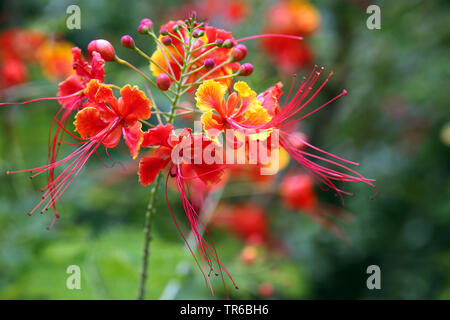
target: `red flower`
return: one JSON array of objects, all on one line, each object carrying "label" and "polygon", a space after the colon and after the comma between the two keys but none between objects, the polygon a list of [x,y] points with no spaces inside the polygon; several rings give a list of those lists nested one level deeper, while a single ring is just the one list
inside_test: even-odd
[{"label": "red flower", "polygon": [[25,82],[28,74],[27,70],[23,62],[20,60],[12,58],[8,58],[1,62],[0,73],[0,88],[6,88],[11,86],[20,84]]},{"label": "red flower", "polygon": [[[118,143],[122,134],[132,156],[136,157],[143,139],[143,135],[139,119],[147,119],[150,115],[150,101],[145,97],[144,93],[136,88],[132,88],[128,85],[121,89],[122,97],[118,100],[114,97],[110,88],[96,80],[90,80],[85,93],[88,99],[88,106],[77,113],[74,124],[82,138],[76,136],[69,132],[55,119],[59,126],[67,133],[79,141],[75,145],[80,144],[81,146],[65,158],[37,168],[17,171],[8,173],[33,172],[33,177],[49,171],[54,172],[55,168],[68,164],[56,178],[52,177],[46,186],[40,190],[44,193],[41,200],[29,214],[31,215],[35,210],[43,205],[41,213],[55,206],[56,202],[73,181],[83,168],[88,159],[93,155],[102,144],[107,148],[115,147]],[[57,210],[54,217],[58,217]]]},{"label": "red flower", "polygon": [[292,209],[296,209],[303,210],[301,209],[309,210],[313,209],[318,205],[317,197],[314,190],[314,181],[310,175],[303,173],[292,175],[286,175],[280,185],[282,198],[285,204]]},{"label": "red flower", "polygon": [[[290,0],[286,1],[280,1],[268,9],[267,14],[267,23],[263,33],[280,33],[288,35],[302,36],[305,37],[311,35],[319,28],[321,21],[319,12],[314,6],[307,1]],[[302,41],[297,41],[286,38],[264,38],[261,43],[261,47],[266,52],[273,62],[275,66],[284,72],[294,72],[299,68],[307,67],[313,62],[313,53],[308,44]]]},{"label": "red flower", "polygon": [[283,72],[287,73],[290,72],[295,72],[297,69],[307,67],[311,65],[313,61],[313,53],[308,44],[302,41],[282,38],[266,38],[262,40],[261,45],[263,49],[269,56],[273,64]]},{"label": "red flower", "polygon": [[81,51],[82,50],[77,47],[72,48],[73,61],[72,66],[76,74],[70,76],[64,81],[59,84],[59,90],[57,96],[60,97],[66,97],[75,94],[79,92],[80,94],[70,98],[66,98],[58,100],[65,109],[75,110],[81,106],[81,104],[85,97],[83,90],[85,89],[89,81],[93,79],[99,80],[100,82],[104,82],[105,73],[104,70],[104,62],[99,53],[95,52],[92,53],[92,60],[90,64],[82,58]]},{"label": "red flower", "polygon": [[269,232],[267,216],[264,209],[254,204],[248,203],[250,204],[239,205],[228,207],[223,207],[217,211],[213,219],[213,225],[223,228],[245,241],[255,244],[259,244],[266,243],[269,239]]},{"label": "red flower", "polygon": [[77,131],[83,139],[90,137],[94,137],[109,127],[111,132],[101,141],[106,148],[113,148],[118,144],[122,135],[133,159],[137,157],[139,150],[144,139],[144,134],[141,129],[142,125],[138,120],[143,119],[148,119],[151,114],[151,101],[145,97],[145,94],[136,87],[131,88],[130,84],[124,87],[120,91],[122,98],[116,99],[113,94],[112,89],[105,85],[94,79],[89,82],[85,94],[87,97],[87,106],[77,113],[74,123]]}]

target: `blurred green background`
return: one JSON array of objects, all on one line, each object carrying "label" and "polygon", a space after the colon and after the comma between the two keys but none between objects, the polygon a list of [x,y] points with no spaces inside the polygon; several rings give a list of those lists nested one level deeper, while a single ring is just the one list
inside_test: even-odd
[{"label": "blurred green background", "polygon": [[[312,1],[322,16],[322,28],[307,40],[315,51],[315,62],[336,73],[315,103],[332,98],[344,88],[350,92],[347,96],[306,120],[303,127],[315,145],[361,163],[360,171],[366,176],[376,178],[379,194],[374,200],[369,200],[371,192],[364,184],[347,186],[356,196],[345,199],[345,208],[353,214],[354,222],[344,227],[350,236],[347,242],[340,241],[303,215],[286,210],[278,200],[267,203],[271,234],[288,249],[286,255],[262,248],[257,261],[250,265],[242,263],[240,256],[244,243],[222,230],[212,229],[216,247],[240,288],[237,292],[228,286],[233,299],[262,298],[258,288],[263,283],[272,283],[274,291],[270,298],[283,299],[450,299],[450,148],[448,128],[450,121],[448,85],[450,74],[450,3],[446,1],[376,1],[381,8],[381,30],[368,30],[366,8],[370,1]],[[137,292],[143,237],[144,212],[149,191],[138,184],[136,175],[120,175],[120,164],[109,170],[93,158],[64,196],[64,210],[54,229],[46,230],[51,221],[51,213],[26,215],[40,198],[39,188],[44,180],[30,181],[27,175],[6,175],[6,170],[36,167],[46,162],[48,129],[58,105],[52,102],[42,102],[30,105],[1,108],[0,118],[0,299],[135,299]],[[140,47],[151,53],[153,42],[135,32],[139,22],[144,17],[152,18],[157,27],[169,19],[186,18],[186,12],[176,10],[181,2],[172,0],[156,1],[44,1],[1,1],[1,29],[13,27],[36,28],[49,34],[62,36],[84,50],[91,39],[102,38],[112,41],[118,54],[147,70],[144,61],[119,45],[122,34],[131,34]],[[167,298],[208,299],[225,297],[220,281],[215,281],[216,295],[211,295],[175,227],[161,192],[153,232],[147,297],[151,299]],[[255,73],[246,80],[259,92],[281,79],[287,84],[291,76],[281,74],[271,66],[255,41],[249,43],[247,60],[255,65]],[[264,25],[265,10],[276,1],[248,1],[250,15],[237,25],[215,25],[230,28],[236,38],[260,33]],[[55,95],[58,84],[37,76],[8,94],[9,101]],[[107,78],[118,85],[129,83],[144,85],[137,75],[115,65],[106,64]],[[81,266],[82,276],[81,290],[67,290],[66,285],[66,268],[73,264]],[[81,30],[68,30],[65,25],[66,9],[72,3],[81,7]],[[381,290],[368,290],[366,268],[373,263],[381,267]],[[127,151],[123,149],[110,153],[114,159],[127,165]],[[338,204],[332,193],[318,192],[321,201]],[[246,202],[248,195],[225,200],[229,202]],[[252,201],[260,202],[265,195],[253,194]],[[176,194],[169,192],[176,209]]]}]

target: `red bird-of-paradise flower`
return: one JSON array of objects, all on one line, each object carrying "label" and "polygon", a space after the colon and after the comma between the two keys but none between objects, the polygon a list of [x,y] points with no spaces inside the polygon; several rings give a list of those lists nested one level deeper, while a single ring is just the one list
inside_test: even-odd
[{"label": "red bird-of-paradise flower", "polygon": [[[143,138],[140,119],[148,119],[151,114],[151,101],[136,87],[126,86],[121,89],[121,98],[115,98],[110,87],[94,79],[89,82],[83,94],[87,97],[86,106],[76,114],[74,123],[76,131],[81,137],[75,135],[63,129],[67,133],[79,141],[74,145],[81,145],[74,152],[60,160],[56,160],[45,166],[24,170],[8,172],[8,173],[31,172],[33,177],[65,165],[62,172],[42,189],[43,194],[42,199],[29,213],[30,215],[43,205],[42,212],[54,205],[80,172],[88,160],[102,144],[108,149],[117,146],[122,135],[133,159],[137,157]],[[60,127],[63,125],[56,120]]]},{"label": "red bird-of-paradise flower", "polygon": [[299,173],[301,174],[286,175],[283,179],[280,185],[280,190],[283,201],[289,208],[299,210],[311,210],[317,207],[318,203],[317,195],[314,190],[314,181],[311,176],[305,173]]},{"label": "red bird-of-paradise flower", "polygon": [[[267,17],[264,32],[272,32],[307,37],[313,34],[320,27],[321,21],[320,13],[312,4],[305,0],[288,0],[286,1],[279,1],[267,10]],[[296,41],[285,38],[264,38],[261,43],[261,47],[268,55],[274,63],[275,67],[284,72],[294,72],[296,69],[308,66],[313,60],[313,54],[312,50],[308,44],[302,41]]]},{"label": "red bird-of-paradise flower", "polygon": [[[342,163],[358,165],[358,163],[344,159],[311,145],[308,141],[302,139],[300,135],[290,133],[285,129],[313,114],[347,93],[346,90],[326,103],[299,117],[299,113],[311,103],[328,81],[332,74],[313,92],[313,88],[323,69],[318,70],[316,66],[308,77],[303,79],[299,88],[290,100],[294,84],[292,86],[287,99],[282,107],[277,103],[267,103],[270,107],[265,113],[260,111],[264,108],[266,99],[279,98],[281,87],[279,83],[258,97],[261,99],[253,117],[259,121],[237,121],[232,113],[218,112],[219,116],[213,115],[209,109],[221,111],[225,105],[222,99],[223,88],[222,92],[217,85],[205,84],[199,87],[197,92],[199,109],[205,112],[202,119],[205,130],[212,127],[220,130],[226,125],[234,129],[246,130],[250,129],[258,131],[260,137],[265,135],[260,133],[266,131],[266,136],[276,130],[279,136],[279,146],[286,150],[292,158],[311,174],[320,185],[335,190],[343,202],[342,194],[353,195],[335,184],[349,182],[362,182],[375,188],[374,180],[366,178]],[[318,160],[335,167],[336,169],[330,168],[312,161]],[[318,154],[310,153],[304,149],[314,149]],[[324,157],[324,156],[332,157],[334,160]],[[204,90],[207,85],[208,90]],[[247,92],[252,91],[248,88]],[[227,102],[226,106],[231,105]]]},{"label": "red bird-of-paradise flower", "polygon": [[[212,292],[213,291],[209,277],[209,273],[214,270],[213,262],[217,263],[221,276],[224,271],[236,287],[231,276],[220,260],[210,236],[196,209],[190,199],[189,181],[195,178],[201,179],[207,185],[216,184],[220,182],[224,167],[218,164],[210,164],[200,161],[196,161],[197,151],[201,152],[213,144],[214,142],[202,136],[194,136],[188,127],[175,134],[172,124],[160,125],[148,130],[144,135],[143,147],[157,147],[153,155],[141,158],[138,173],[140,183],[145,186],[153,183],[160,172],[165,168],[169,168],[166,180],[166,200],[173,219],[177,228],[187,245]],[[167,192],[167,184],[169,177],[175,178],[178,193],[193,233],[200,258],[200,263],[197,259],[178,225],[168,199]],[[209,238],[209,243],[202,237],[200,229],[202,226]],[[187,176],[188,172],[195,175]]]},{"label": "red bird-of-paradise flower", "polygon": [[338,222],[349,222],[351,219],[351,214],[343,209],[322,203],[319,202],[314,186],[314,181],[311,175],[304,172],[298,173],[289,173],[284,176],[280,184],[280,190],[281,198],[285,206],[289,209],[297,211],[305,215],[335,236],[341,239],[345,239],[347,235],[345,231]]},{"label": "red bird-of-paradise flower", "polygon": [[223,206],[218,209],[214,215],[212,221],[212,225],[218,227],[223,228],[242,240],[255,245],[258,244],[263,244],[268,242],[270,237],[267,214],[263,208],[255,204],[247,203],[247,204],[228,206]]},{"label": "red bird-of-paradise flower", "polygon": [[[89,81],[93,79],[103,82],[105,77],[104,66],[105,62],[98,52],[91,52],[92,58],[90,63],[84,60],[81,53],[81,49],[77,47],[72,47],[72,68],[75,73],[70,76],[59,84],[59,89],[56,97],[40,98],[23,102],[13,103],[0,103],[0,105],[19,105],[28,104],[34,102],[50,100],[56,100],[60,103],[61,107],[53,119],[49,132],[48,145],[48,164],[54,163],[57,159],[63,137],[66,131],[65,129],[72,113],[83,108],[86,99],[85,90]],[[54,168],[50,168],[47,172],[48,185],[52,185],[54,178]],[[60,217],[55,204],[53,206],[56,217]],[[53,132],[54,125],[56,128],[55,132]]]},{"label": "red bird-of-paradise flower", "polygon": [[267,109],[263,107],[261,102],[257,98],[256,92],[252,90],[245,82],[241,81],[236,82],[233,87],[235,91],[225,101],[225,95],[228,89],[218,82],[213,80],[208,80],[201,84],[196,91],[196,98],[197,106],[203,113],[201,120],[203,125],[203,129],[208,133],[213,132],[213,130],[220,131],[227,129],[234,129],[238,130],[267,123],[271,118]]}]

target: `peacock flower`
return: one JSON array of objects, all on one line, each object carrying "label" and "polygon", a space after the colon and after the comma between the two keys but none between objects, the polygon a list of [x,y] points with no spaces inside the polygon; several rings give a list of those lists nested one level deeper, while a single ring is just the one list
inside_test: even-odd
[{"label": "peacock flower", "polygon": [[298,173],[289,173],[284,176],[280,184],[280,193],[283,204],[289,209],[297,211],[301,213],[309,218],[338,238],[345,239],[347,235],[347,233],[339,223],[345,223],[351,221],[351,214],[341,208],[323,203],[319,202],[314,186],[314,180],[312,176],[305,172]]},{"label": "peacock flower", "polygon": [[[360,165],[358,163],[344,159],[314,146],[298,133],[291,133],[286,129],[306,118],[328,105],[332,102],[347,94],[345,89],[338,95],[327,102],[309,112],[300,116],[299,113],[304,110],[314,99],[326,84],[333,73],[331,73],[314,92],[313,90],[314,86],[323,71],[323,67],[318,70],[316,66],[308,77],[303,79],[297,91],[290,100],[290,97],[293,92],[294,82],[291,88],[287,98],[283,106],[278,108],[271,120],[262,126],[258,126],[258,129],[272,130],[276,129],[279,134],[279,145],[288,152],[290,156],[313,176],[317,183],[325,189],[333,189],[343,202],[342,194],[353,195],[353,194],[344,190],[336,183],[355,182],[361,182],[370,186],[376,190],[376,186],[373,184],[374,180],[366,178],[346,165]],[[315,163],[314,160],[319,161],[324,164]],[[269,91],[274,90],[270,87]]]},{"label": "peacock flower", "polygon": [[[319,28],[321,23],[321,19],[319,11],[309,1],[303,0],[289,0],[287,1],[279,1],[268,9],[267,14],[266,25],[264,29],[264,33],[268,33],[272,32],[307,37],[316,32]],[[262,48],[273,62],[276,67],[284,72],[294,72],[299,68],[308,66],[312,63],[314,54],[310,47],[307,43],[286,38],[264,38],[261,43]]]},{"label": "peacock flower", "polygon": [[136,86],[132,87],[127,85],[120,90],[121,98],[114,97],[112,89],[108,86],[99,82],[98,80],[94,79],[89,82],[85,91],[87,98],[87,106],[76,114],[74,123],[76,130],[83,139],[95,137],[101,132],[110,128],[109,131],[102,140],[103,145],[107,148],[113,148],[118,145],[122,136],[130,151],[132,158],[136,159],[143,141],[144,137],[140,120],[145,120],[149,118],[151,114],[151,101]]},{"label": "peacock flower", "polygon": [[72,47],[73,47],[71,43],[64,41],[60,41],[56,42],[52,41],[47,41],[41,46],[37,52],[38,61],[42,69],[45,76],[52,80],[63,79],[69,76],[73,73],[72,64],[72,56],[71,51]]},{"label": "peacock flower", "polygon": [[[30,211],[30,215],[39,208],[43,206],[41,213],[55,206],[56,202],[79,174],[90,157],[103,145],[107,148],[112,148],[118,145],[122,134],[133,158],[136,158],[143,140],[143,134],[139,120],[149,118],[151,113],[150,108],[151,104],[143,92],[134,87],[126,86],[121,89],[121,99],[115,98],[110,87],[94,79],[88,83],[84,93],[88,100],[87,105],[76,114],[74,125],[81,138],[68,131],[55,119],[59,126],[68,134],[80,142],[72,143],[79,146],[74,152],[60,160],[55,160],[45,166],[7,173],[32,172],[32,178],[46,172],[53,171],[59,167],[66,166],[57,177],[51,179],[45,187],[41,189],[43,193],[42,200]],[[59,214],[55,212],[55,219]]]},{"label": "peacock flower", "polygon": [[234,92],[230,94],[226,100],[225,99],[227,88],[218,82],[213,80],[208,80],[199,86],[195,94],[196,105],[203,113],[201,117],[203,128],[207,134],[214,135],[213,132],[220,132],[227,129],[243,130],[250,127],[256,127],[267,123],[271,118],[268,111],[263,107],[261,101],[257,99],[256,92],[251,89],[245,82],[241,81],[236,82],[233,87]]},{"label": "peacock flower", "polygon": [[[297,162],[310,173],[320,185],[335,190],[343,202],[342,194],[353,195],[343,189],[336,183],[355,182],[362,182],[376,189],[372,179],[366,178],[344,164],[360,165],[355,162],[347,160],[315,147],[305,140],[300,135],[291,133],[286,129],[316,112],[347,93],[346,90],[323,105],[304,115],[299,117],[299,112],[305,109],[317,95],[328,81],[331,75],[321,84],[317,90],[311,93],[316,82],[322,72],[323,68],[318,71],[315,67],[308,78],[304,78],[293,98],[286,101],[282,107],[278,103],[281,93],[281,84],[277,84],[258,96],[243,82],[237,82],[234,88],[237,92],[230,95],[226,103],[224,99],[225,89],[215,82],[206,82],[198,88],[196,93],[197,107],[204,112],[202,116],[203,127],[205,131],[212,129],[220,131],[230,128],[244,133],[258,131],[256,138],[260,140],[266,139],[270,141],[268,149],[277,149],[277,145],[283,149]],[[318,160],[331,166],[331,168],[313,161]],[[310,153],[304,148],[312,150],[320,154]],[[293,90],[291,86],[288,100]]]},{"label": "peacock flower", "polygon": [[267,14],[267,28],[270,30],[275,30],[290,34],[296,34],[302,36],[308,36],[317,31],[320,26],[321,22],[320,14],[317,8],[307,0],[288,0],[286,1],[279,1],[268,9]]},{"label": "peacock flower", "polygon": [[212,220],[212,226],[218,227],[227,230],[232,234],[246,242],[254,245],[267,243],[270,239],[268,220],[266,211],[261,207],[255,204],[248,203],[242,205],[224,206],[220,207],[215,213]]}]

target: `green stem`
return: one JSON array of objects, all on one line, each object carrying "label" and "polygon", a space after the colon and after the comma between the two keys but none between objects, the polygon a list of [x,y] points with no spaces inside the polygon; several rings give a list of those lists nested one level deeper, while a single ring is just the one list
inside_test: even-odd
[{"label": "green stem", "polygon": [[155,211],[156,198],[156,194],[159,188],[161,178],[163,174],[159,173],[153,184],[151,189],[149,202],[145,213],[144,246],[142,256],[142,266],[140,279],[139,286],[139,292],[137,298],[139,300],[143,300],[145,297],[146,286],[146,282],[148,274],[148,264],[150,252],[151,232],[154,217],[156,210]]},{"label": "green stem", "polygon": [[[146,289],[146,284],[148,276],[148,270],[150,253],[151,233],[155,212],[156,194],[159,188],[162,175],[160,172],[152,185],[150,193],[150,198],[147,207],[145,216],[144,245],[142,256],[143,260],[139,284],[139,291],[137,299],[142,301],[145,297]],[[191,34],[187,47],[185,46],[186,57],[181,70],[180,80],[175,83],[176,89],[174,98],[169,100],[172,104],[170,112],[168,116],[167,123],[172,123],[175,118],[175,112],[178,104],[183,93],[183,81],[186,76],[185,72],[187,63],[189,60],[191,52],[190,50],[192,38]]]}]

